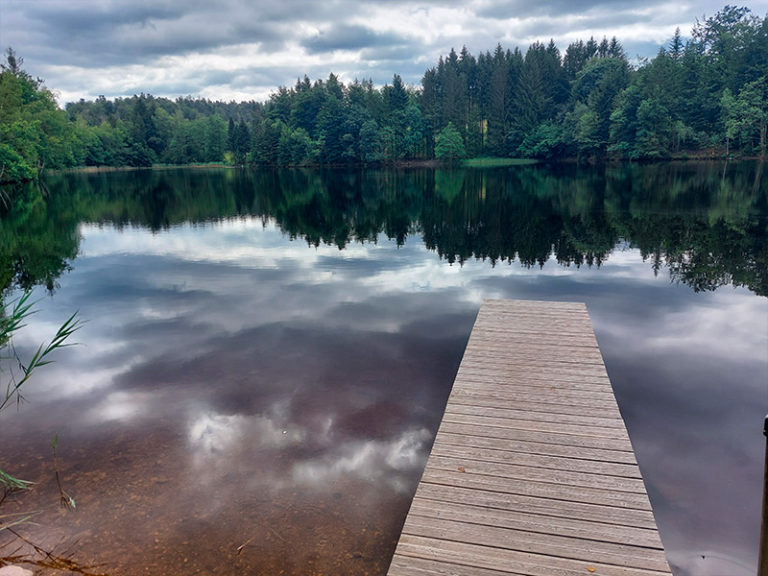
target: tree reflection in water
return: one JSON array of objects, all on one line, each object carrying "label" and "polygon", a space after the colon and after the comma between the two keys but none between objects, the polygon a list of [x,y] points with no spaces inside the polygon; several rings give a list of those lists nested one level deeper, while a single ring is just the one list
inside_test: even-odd
[{"label": "tree reflection in water", "polygon": [[[712,495],[736,486],[747,496],[762,436],[744,444],[745,412],[759,408],[755,390],[764,371],[760,336],[748,337],[767,293],[766,194],[758,165],[689,163],[598,167],[528,166],[489,170],[319,171],[170,170],[100,174],[57,174],[47,177],[47,194],[33,187],[10,191],[0,221],[0,279],[6,292],[37,285],[56,294],[50,304],[88,319],[77,347],[55,364],[21,411],[0,420],[3,466],[37,482],[34,493],[41,503],[56,502],[58,492],[46,457],[53,432],[62,436],[61,465],[67,489],[79,502],[76,514],[46,513],[24,536],[51,548],[64,540],[80,560],[119,575],[138,565],[152,573],[280,573],[384,574],[482,296],[588,300],[605,358],[674,562],[688,554],[686,538],[729,544],[737,557],[753,521],[735,504],[732,520]],[[702,420],[718,437],[694,433]]]},{"label": "tree reflection in water", "polygon": [[724,285],[746,286],[758,295],[768,295],[766,232],[768,202],[761,164],[744,162],[727,165],[712,163],[671,163],[580,168],[575,166],[519,166],[509,169],[366,170],[361,172],[294,170],[256,171],[226,170],[172,170],[98,174],[57,174],[48,176],[49,197],[31,185],[5,193],[14,199],[0,221],[0,280],[4,287],[43,284],[52,290],[55,280],[77,256],[79,222],[111,223],[119,229],[138,225],[158,232],[183,223],[202,223],[247,216],[275,221],[290,238],[303,238],[310,245],[332,244],[341,249],[354,242],[375,242],[381,232],[401,246],[409,236],[420,235],[427,246],[452,264],[474,258],[496,263],[517,261],[525,267],[542,266],[553,256],[563,266],[600,266],[618,246],[636,246],[657,273],[666,267],[672,279],[689,285],[695,290],[711,290]]}]

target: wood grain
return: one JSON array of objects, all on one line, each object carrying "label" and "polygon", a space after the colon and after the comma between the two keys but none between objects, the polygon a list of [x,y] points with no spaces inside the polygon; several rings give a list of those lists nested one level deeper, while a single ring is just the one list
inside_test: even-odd
[{"label": "wood grain", "polygon": [[586,308],[582,303],[487,300],[481,308],[471,334],[430,455],[408,515],[387,576],[432,576],[575,575],[630,576],[671,575],[639,468],[608,377]]}]

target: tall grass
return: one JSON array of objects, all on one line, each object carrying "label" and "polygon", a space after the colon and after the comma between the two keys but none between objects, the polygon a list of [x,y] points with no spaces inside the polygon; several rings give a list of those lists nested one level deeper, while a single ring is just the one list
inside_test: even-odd
[{"label": "tall grass", "polygon": [[[34,311],[34,303],[31,299],[31,292],[26,292],[14,302],[0,305],[0,385],[5,389],[3,396],[0,396],[0,412],[15,402],[17,405],[23,401],[22,389],[29,381],[34,371],[52,362],[51,355],[55,350],[70,345],[67,341],[81,325],[76,313],[72,314],[59,328],[50,342],[41,344],[28,361],[24,361],[18,354],[13,344],[13,336],[26,326],[25,321]],[[0,469],[0,485],[7,491],[22,490],[30,487],[31,483],[14,477]]]}]

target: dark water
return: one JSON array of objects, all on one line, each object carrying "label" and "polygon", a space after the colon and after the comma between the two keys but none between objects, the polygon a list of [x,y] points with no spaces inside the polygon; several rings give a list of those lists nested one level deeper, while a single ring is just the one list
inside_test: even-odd
[{"label": "dark water", "polygon": [[[254,172],[192,170],[49,176],[44,189],[5,191],[17,198],[0,219],[0,281],[10,302],[22,287],[35,287],[40,309],[14,343],[23,357],[75,309],[86,322],[75,338],[80,344],[59,353],[26,390],[27,402],[0,415],[0,468],[38,483],[32,492],[2,503],[0,514],[36,510],[35,522],[17,528],[25,538],[106,574],[384,575],[476,314],[484,297],[586,301],[644,476],[670,561],[677,575],[753,575],[757,559],[764,440],[761,431],[768,404],[768,195],[765,178],[755,164],[692,164],[589,168],[522,167],[487,171]],[[0,557],[37,554],[6,531],[0,531]],[[78,503],[75,511],[60,509],[54,471],[58,468],[63,487]],[[55,433],[59,440],[56,460],[49,445]]]}]

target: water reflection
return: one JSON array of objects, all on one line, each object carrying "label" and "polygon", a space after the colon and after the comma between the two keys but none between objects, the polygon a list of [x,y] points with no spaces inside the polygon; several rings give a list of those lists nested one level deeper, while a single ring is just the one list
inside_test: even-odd
[{"label": "water reflection", "polygon": [[[377,344],[375,334],[357,334],[354,342],[333,330],[302,337],[301,331],[274,336],[279,326],[241,333],[215,348],[216,330],[206,333],[218,359],[163,357],[163,330],[148,339],[159,348],[160,356],[148,355],[118,377],[106,382],[109,392],[53,401],[38,388],[22,414],[33,421],[22,425],[14,413],[2,437],[21,452],[11,462],[21,461],[24,454],[47,454],[45,442],[50,430],[57,430],[63,440],[62,461],[67,490],[78,497],[78,512],[61,519],[50,513],[32,533],[49,542],[74,532],[80,542],[79,551],[105,562],[119,573],[134,573],[130,566],[141,553],[140,565],[156,572],[205,573],[209,570],[303,573],[314,563],[318,570],[344,573],[383,572],[424,460],[440,413],[432,406],[443,401],[463,343],[455,334],[426,345],[415,342],[411,351],[418,356],[403,363],[397,359],[408,354],[408,334],[402,346],[394,336]],[[56,367],[56,379],[64,377],[72,387],[87,370],[88,350],[79,351]],[[41,478],[34,495],[42,503],[51,495],[44,467],[38,459],[18,469],[27,477]],[[362,356],[354,352],[360,345],[373,348]],[[375,362],[391,365],[384,374]],[[235,549],[248,541],[238,555]]]},{"label": "water reflection", "polygon": [[[78,224],[84,221],[101,225],[107,221],[126,233],[135,225],[158,231],[183,223],[205,223],[252,216],[264,223],[273,219],[288,238],[303,238],[310,246],[331,245],[349,249],[351,244],[377,241],[381,233],[401,246],[409,236],[420,236],[428,247],[450,263],[477,258],[495,263],[516,260],[525,266],[542,266],[553,255],[561,265],[601,265],[621,239],[638,248],[656,272],[667,267],[672,278],[703,291],[726,285],[746,286],[765,296],[767,194],[760,164],[669,163],[657,165],[597,168],[523,166],[507,170],[436,170],[341,172],[285,171],[150,171],[110,174],[61,174],[50,177],[51,198],[44,202],[39,191],[29,188],[11,192],[17,199],[2,219],[0,266],[3,283],[27,286],[42,282],[50,287],[77,252]],[[215,246],[192,246],[200,258],[216,260],[233,256]],[[176,250],[185,252],[184,237],[176,240]],[[157,244],[171,250],[164,240]]]},{"label": "water reflection", "polygon": [[[88,320],[73,347],[34,384],[21,411],[0,417],[0,467],[39,482],[31,498],[11,503],[45,508],[30,534],[51,547],[75,545],[84,562],[99,562],[113,574],[156,573],[384,574],[479,304],[486,297],[586,300],[677,574],[747,574],[755,561],[762,451],[761,422],[768,403],[768,301],[765,295],[766,189],[754,189],[755,169],[750,165],[719,167],[691,165],[596,170],[527,168],[521,171],[387,172],[346,173],[202,171],[60,176],[50,182],[51,196],[43,200],[33,190],[1,220],[3,274],[10,286],[61,284],[16,345],[28,350],[75,308]],[[76,514],[59,511],[49,444],[53,432],[60,436],[60,466],[66,489],[79,501]]]}]

